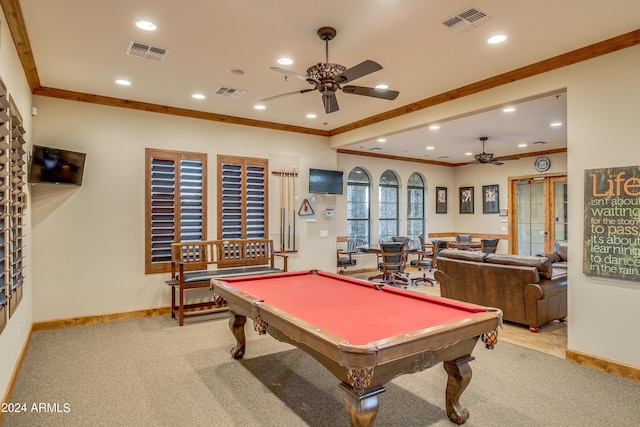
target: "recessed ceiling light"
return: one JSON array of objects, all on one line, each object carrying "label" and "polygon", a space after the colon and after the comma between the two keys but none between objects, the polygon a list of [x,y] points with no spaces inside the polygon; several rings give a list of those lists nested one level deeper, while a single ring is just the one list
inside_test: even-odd
[{"label": "recessed ceiling light", "polygon": [[379,138],[378,137],[377,142],[382,143],[386,142],[386,139],[384,138]]},{"label": "recessed ceiling light", "polygon": [[432,130],[436,130],[440,129],[440,126],[436,124],[432,125],[428,128]]},{"label": "recessed ceiling light", "polygon": [[123,79],[119,79],[115,81],[117,84],[125,86],[130,86],[131,84],[131,82],[127,80]]},{"label": "recessed ceiling light", "polygon": [[282,57],[278,59],[277,62],[282,65],[289,65],[293,64],[293,60],[290,58],[286,57]]},{"label": "recessed ceiling light", "polygon": [[550,126],[553,127],[557,127],[562,126],[562,122],[553,122],[555,123],[551,123]]},{"label": "recessed ceiling light", "polygon": [[489,38],[487,41],[490,44],[498,44],[503,42],[507,39],[507,35],[503,35],[499,34],[501,35],[495,35]]},{"label": "recessed ceiling light", "polygon": [[527,144],[525,143],[520,143],[522,144],[518,144],[519,149],[520,148],[523,148],[527,146]]},{"label": "recessed ceiling light", "polygon": [[312,119],[317,118],[317,115],[313,113],[310,113],[306,115],[307,118]]},{"label": "recessed ceiling light", "polygon": [[470,156],[474,154],[471,152],[467,152],[466,151],[465,156]]},{"label": "recessed ceiling light", "polygon": [[374,87],[377,89],[388,89],[389,86],[386,84],[379,84]]},{"label": "recessed ceiling light", "polygon": [[427,145],[426,150],[433,150],[436,148],[432,146],[428,146]]},{"label": "recessed ceiling light", "polygon": [[194,93],[196,94],[192,94],[192,98],[200,100],[205,99],[205,95],[198,93]]},{"label": "recessed ceiling light", "polygon": [[149,21],[148,21],[141,20],[136,22],[136,26],[141,29],[147,31],[153,31],[157,29],[156,25]]},{"label": "recessed ceiling light", "polygon": [[510,112],[514,112],[515,111],[515,107],[507,107],[502,110],[502,111],[506,113]]},{"label": "recessed ceiling light", "polygon": [[254,109],[259,110],[265,110],[266,108],[266,106],[264,105],[258,104],[254,106]]}]

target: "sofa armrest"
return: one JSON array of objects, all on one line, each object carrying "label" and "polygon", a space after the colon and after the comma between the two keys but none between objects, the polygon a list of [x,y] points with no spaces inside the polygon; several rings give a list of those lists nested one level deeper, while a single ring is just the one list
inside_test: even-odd
[{"label": "sofa armrest", "polygon": [[542,280],[538,283],[534,283],[526,285],[524,290],[525,310],[525,318],[530,327],[536,327],[547,323],[553,320],[558,320],[567,316],[567,275],[563,274],[550,279]]}]

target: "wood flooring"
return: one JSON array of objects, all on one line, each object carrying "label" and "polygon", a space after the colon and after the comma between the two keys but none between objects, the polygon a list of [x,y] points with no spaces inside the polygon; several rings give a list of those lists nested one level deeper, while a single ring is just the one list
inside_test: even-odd
[{"label": "wood flooring", "polygon": [[[541,327],[537,333],[530,332],[527,326],[509,322],[504,322],[504,327],[498,331],[499,342],[503,341],[548,354],[564,359],[566,354],[567,346],[567,326],[566,322],[555,321]],[[407,289],[413,291],[429,295],[440,296],[440,289],[437,283],[433,286],[428,283],[421,282],[420,286],[411,286]],[[347,268],[346,275],[362,279],[366,279],[375,274],[375,271],[355,272],[350,272]],[[416,269],[408,269],[411,279],[422,277],[422,273]],[[427,277],[433,278],[433,273],[427,273]]]}]

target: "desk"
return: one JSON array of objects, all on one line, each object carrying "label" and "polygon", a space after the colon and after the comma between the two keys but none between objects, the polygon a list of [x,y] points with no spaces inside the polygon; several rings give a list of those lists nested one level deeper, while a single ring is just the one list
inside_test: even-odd
[{"label": "desk", "polygon": [[225,299],[230,309],[229,325],[237,344],[230,350],[234,359],[244,357],[246,346],[244,327],[247,316],[253,319],[253,328],[261,334],[268,333],[278,340],[289,343],[305,351],[319,362],[336,377],[345,393],[344,405],[352,425],[365,426],[373,424],[379,407],[378,394],[385,391],[384,385],[398,375],[419,372],[443,362],[448,378],[446,389],[446,412],[453,422],[463,424],[469,416],[468,410],[460,405],[459,398],[471,379],[470,361],[474,359],[471,354],[479,337],[491,349],[497,340],[497,331],[502,315],[501,310],[416,293],[335,274],[315,271],[305,271],[240,278],[213,280],[211,286],[217,298]]},{"label": "desk", "polygon": [[479,250],[483,247],[481,243],[463,243],[449,242],[448,244],[448,248],[456,249],[469,250]]}]

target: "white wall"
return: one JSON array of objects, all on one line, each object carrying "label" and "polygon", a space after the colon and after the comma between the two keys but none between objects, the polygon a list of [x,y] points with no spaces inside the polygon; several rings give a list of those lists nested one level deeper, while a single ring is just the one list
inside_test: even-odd
[{"label": "white wall", "polygon": [[[426,123],[442,120],[565,88],[568,96],[568,147],[567,158],[569,217],[569,251],[573,260],[569,264],[569,292],[568,349],[634,366],[640,366],[640,340],[636,339],[640,334],[640,283],[636,281],[609,280],[595,279],[582,273],[584,210],[584,186],[582,180],[585,169],[636,165],[640,164],[640,152],[637,147],[640,130],[637,105],[640,98],[640,79],[636,76],[640,65],[640,46],[635,46],[473,95],[340,135],[331,138],[331,146],[335,148],[347,147],[352,144]],[[455,171],[455,186],[461,185],[467,172]],[[454,225],[459,228],[457,220]]]},{"label": "white wall", "polygon": [[[32,274],[31,237],[30,206],[27,206],[25,219],[26,225],[24,229],[25,237],[25,280],[23,286],[23,299],[13,316],[9,319],[7,325],[0,335],[0,398],[4,396],[4,392],[8,385],[15,365],[24,346],[27,335],[32,323]],[[32,137],[31,96],[30,90],[16,52],[5,18],[4,13],[0,13],[0,75],[23,120],[23,126],[26,131],[24,138],[29,144]],[[28,204],[30,200],[28,187],[27,187]]]},{"label": "white wall", "polygon": [[[170,306],[170,291],[164,283],[169,273],[144,275],[144,247],[145,147],[208,153],[208,238],[216,238],[217,211],[216,154],[270,158],[298,164],[300,171],[298,188],[301,196],[306,196],[309,167],[332,169],[336,168],[336,152],[329,149],[325,138],[253,128],[42,97],[33,97],[39,114],[34,119],[33,143],[87,153],[83,183],[81,187],[73,187],[38,184],[32,186],[33,244],[33,264],[34,321],[128,311]],[[317,223],[307,223],[299,220],[300,252],[290,256],[289,271],[310,267],[335,271],[335,232],[332,220],[319,217]],[[276,232],[278,225],[277,208],[271,199],[270,232]],[[320,229],[329,231],[329,238],[320,238]],[[272,193],[278,185],[271,180]],[[316,208],[324,209],[322,199]]]},{"label": "white wall", "polygon": [[[640,165],[640,122],[638,112],[638,101],[640,97],[640,80],[637,75],[640,68],[640,45],[574,66],[575,70],[569,88],[568,104],[569,140],[568,152],[569,192],[569,219],[569,236],[577,237],[569,241],[571,254],[581,254],[584,238],[584,169]],[[582,263],[569,263],[569,278],[572,282],[569,300],[569,320],[568,339],[569,348],[640,367],[640,281],[605,280],[584,275],[582,271]]]}]

